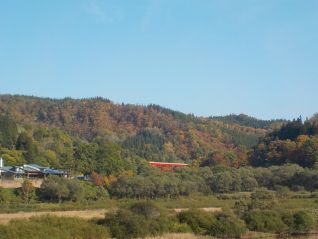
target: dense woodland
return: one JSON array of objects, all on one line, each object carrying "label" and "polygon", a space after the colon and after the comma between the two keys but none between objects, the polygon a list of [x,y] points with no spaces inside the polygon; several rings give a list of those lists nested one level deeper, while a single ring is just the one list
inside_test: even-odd
[{"label": "dense woodland", "polygon": [[[116,105],[105,99],[72,100],[74,99],[54,100],[20,96],[1,96],[2,115],[0,117],[0,156],[4,158],[6,165],[20,165],[26,163],[33,163],[67,170],[72,175],[91,175],[96,185],[105,188],[109,194],[116,197],[145,198],[175,197],[199,193],[203,194],[251,191],[261,186],[270,189],[286,187],[292,190],[302,188],[311,191],[318,189],[317,179],[318,149],[318,126],[317,115],[303,122],[301,118],[286,122],[278,128],[262,129],[225,124],[219,121],[187,115],[153,105],[147,107],[124,105]],[[184,161],[191,164],[189,168],[176,173],[163,173],[156,169],[151,169],[146,161]],[[243,144],[235,143],[234,137],[240,138],[240,142],[251,139],[251,136],[259,138],[254,147]],[[264,120],[258,124],[264,128]],[[251,118],[256,126],[255,119]],[[268,124],[273,125],[272,120]]]},{"label": "dense woodland", "polygon": [[236,114],[231,114],[227,116],[218,116],[210,117],[211,119],[215,119],[223,122],[229,124],[236,124],[249,127],[257,128],[270,129],[274,129],[278,127],[283,123],[285,123],[288,121],[282,119],[278,120],[260,120],[254,117],[249,116],[244,114],[234,115]]},{"label": "dense woodland", "polygon": [[315,150],[317,146],[317,117],[303,122],[300,118],[290,122],[285,122],[281,120],[265,121],[243,115],[211,118],[196,117],[160,107],[156,105],[143,106],[115,104],[108,100],[100,98],[77,100],[67,98],[62,100],[57,100],[23,96],[1,95],[0,100],[0,154],[5,159],[6,165],[16,165],[24,163],[36,163],[53,167],[66,169],[75,173],[89,173],[96,171],[104,175],[119,174],[130,169],[136,173],[138,162],[149,161],[185,162],[199,166],[213,166],[218,165],[237,168],[248,165],[261,166],[282,165],[286,163],[294,163],[304,167],[313,168],[316,161]]},{"label": "dense woodland", "polygon": [[[2,95],[0,99],[1,131],[1,147],[7,164],[13,164],[34,161],[38,163],[74,170],[82,162],[71,162],[77,159],[81,161],[79,149],[87,154],[99,154],[103,150],[98,150],[102,144],[108,144],[108,148],[114,146],[116,150],[124,154],[126,159],[133,158],[141,158],[146,160],[167,161],[184,161],[189,163],[212,158],[227,166],[238,166],[246,163],[247,155],[250,147],[256,145],[259,137],[264,136],[267,131],[261,128],[241,126],[237,124],[229,124],[222,121],[205,118],[201,118],[166,109],[156,105],[143,106],[114,104],[108,100],[100,98],[78,100],[70,99],[56,100],[22,96]],[[31,147],[27,151],[24,147]],[[25,141],[23,145],[20,141]],[[90,157],[86,155],[82,157]]]},{"label": "dense woodland", "polygon": [[[168,161],[184,161],[190,163],[195,160],[207,159],[213,152],[229,160],[227,154],[236,155],[234,162],[222,162],[233,164],[245,163],[248,148],[257,144],[258,138],[266,133],[265,129],[249,127],[226,123],[216,120],[188,115],[154,105],[146,106],[115,104],[105,99],[100,98],[76,100],[72,99],[55,100],[23,96],[2,95],[0,99],[0,115],[9,117],[14,120],[18,128],[18,133],[25,132],[36,143],[40,153],[49,150],[59,153],[57,149],[52,149],[54,143],[58,143],[60,150],[78,142],[101,145],[105,140],[122,148],[130,154],[147,160]],[[9,145],[2,145],[9,149],[15,149],[14,142]],[[44,144],[42,140],[54,142]],[[13,132],[12,137],[17,137],[17,133]],[[65,162],[68,157],[63,158]]]}]

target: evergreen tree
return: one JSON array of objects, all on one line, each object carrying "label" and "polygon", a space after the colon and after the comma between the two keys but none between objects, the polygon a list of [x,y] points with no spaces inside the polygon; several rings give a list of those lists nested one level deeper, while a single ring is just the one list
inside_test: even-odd
[{"label": "evergreen tree", "polygon": [[16,123],[7,115],[3,116],[0,116],[0,146],[10,149],[13,149],[15,145],[18,134],[18,131]]},{"label": "evergreen tree", "polygon": [[19,151],[20,150],[24,151],[24,156],[25,160],[29,163],[32,163],[37,155],[38,155],[38,149],[32,138],[26,133],[24,132],[22,132],[19,136],[17,140],[16,147]]}]

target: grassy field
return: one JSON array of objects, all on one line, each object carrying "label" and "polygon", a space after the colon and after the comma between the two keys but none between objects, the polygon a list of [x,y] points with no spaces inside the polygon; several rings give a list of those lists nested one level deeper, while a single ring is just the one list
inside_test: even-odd
[{"label": "grassy field", "polygon": [[[89,219],[94,218],[101,218],[109,210],[113,210],[122,207],[127,207],[139,200],[129,199],[121,199],[117,200],[111,199],[102,200],[93,202],[67,202],[59,204],[57,203],[44,203],[1,205],[0,210],[0,223],[5,223],[12,219],[28,218],[35,215],[40,215],[47,214],[65,216],[76,216]],[[166,209],[176,212],[190,208],[206,208],[207,211],[213,211],[228,210],[233,208],[236,200],[240,199],[249,200],[249,193],[236,193],[234,194],[224,194],[217,196],[204,196],[200,195],[189,197],[183,197],[176,199],[162,199],[154,200],[155,203]],[[277,209],[300,210],[305,210],[312,214],[318,223],[318,199],[314,197],[309,193],[292,193],[286,198],[277,198]]]},{"label": "grassy field", "polygon": [[[63,202],[59,204],[57,203],[36,203],[24,204],[20,203],[4,204],[3,202],[0,208],[0,213],[13,213],[23,211],[23,212],[44,211],[67,211],[74,210],[97,209],[109,209],[128,206],[138,201],[135,199],[103,199],[103,200],[84,202]],[[167,209],[186,208],[221,208],[224,210],[233,208],[236,201],[241,199],[249,201],[250,193],[230,193],[232,194],[210,195],[206,196],[198,195],[187,197],[182,197],[175,199],[162,199],[152,200],[157,204]],[[298,210],[299,209],[318,209],[318,200],[316,193],[291,193],[288,197],[282,198],[277,198],[277,207],[284,209]]]},{"label": "grassy field", "polygon": [[61,217],[73,217],[80,218],[88,220],[93,219],[100,219],[104,218],[107,211],[106,209],[90,209],[92,210],[71,211],[54,211],[34,212],[24,212],[12,213],[0,214],[0,224],[6,224],[10,222],[12,220],[28,219],[32,217],[36,217],[40,216],[49,215]]},{"label": "grassy field", "polygon": [[[55,203],[34,203],[26,204],[18,203],[6,204],[2,204],[0,208],[0,213],[14,213],[22,211],[26,212],[41,211],[66,211],[73,210],[96,209],[107,209],[128,206],[139,200],[133,199],[105,199],[103,200],[87,202],[62,202],[61,204]],[[153,200],[158,204],[159,204],[163,207],[170,209],[181,208],[209,208],[213,207],[220,208],[229,208],[233,206],[235,201],[234,199],[225,200],[216,198],[215,196],[195,196],[191,197],[181,197],[177,199],[163,199]]]}]

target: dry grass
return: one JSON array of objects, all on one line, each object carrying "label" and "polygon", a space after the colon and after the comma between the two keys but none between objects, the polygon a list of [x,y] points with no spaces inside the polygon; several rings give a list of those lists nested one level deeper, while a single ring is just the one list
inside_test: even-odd
[{"label": "dry grass", "polygon": [[[203,236],[199,236],[189,233],[169,233],[171,234],[166,234],[161,236],[153,237],[148,237],[145,239],[215,239],[215,237]],[[280,238],[276,236],[278,235],[267,233],[252,232],[248,233],[241,238],[245,239],[275,239]],[[306,235],[308,236],[298,237],[283,237],[286,239],[290,238],[291,239],[317,239],[318,237],[318,235]]]},{"label": "dry grass", "polygon": [[193,234],[189,233],[169,233],[171,234],[166,234],[161,236],[153,237],[148,237],[145,239],[213,239],[213,237],[203,236],[197,236]]},{"label": "dry grass", "polygon": [[[222,208],[218,207],[207,207],[203,208],[198,208],[200,209],[207,212],[218,212],[222,211]],[[180,212],[187,211],[190,209],[188,208],[177,208],[173,210],[178,213]]]},{"label": "dry grass", "polygon": [[[12,189],[19,188],[22,186],[23,180],[0,180],[0,187],[3,188],[8,188]],[[43,181],[43,179],[36,179],[34,180],[30,179],[30,181],[33,185],[35,187],[39,189]]]},{"label": "dry grass", "polygon": [[97,210],[92,210],[72,211],[56,211],[48,212],[50,211],[42,212],[24,212],[12,213],[0,214],[0,224],[7,224],[9,221],[17,219],[28,219],[35,216],[51,215],[65,217],[76,217],[89,220],[89,219],[96,218],[104,218],[105,214],[108,211],[105,209],[95,209]]}]

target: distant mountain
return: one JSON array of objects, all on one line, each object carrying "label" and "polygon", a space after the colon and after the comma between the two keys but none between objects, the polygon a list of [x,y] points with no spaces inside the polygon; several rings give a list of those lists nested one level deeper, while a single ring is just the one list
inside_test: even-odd
[{"label": "distant mountain", "polygon": [[218,120],[228,124],[237,124],[243,126],[256,128],[267,129],[272,129],[280,127],[282,124],[287,122],[288,121],[282,119],[268,120],[262,120],[243,114],[235,115],[237,114],[232,114],[225,116],[221,116],[209,117],[212,119]]},{"label": "distant mountain", "polygon": [[98,97],[87,99],[54,99],[15,95],[0,95],[0,115],[8,115],[25,128],[35,129],[41,127],[58,128],[73,137],[77,137],[92,142],[102,139],[116,143],[131,153],[148,160],[162,160],[169,161],[181,160],[189,162],[193,160],[215,157],[216,153],[223,156],[219,160],[228,165],[232,164],[232,161],[246,159],[247,148],[256,145],[260,137],[264,136],[273,123],[280,123],[280,121],[262,121],[246,116],[233,117],[235,116],[209,118],[197,117],[155,105],[146,106],[123,104],[114,104],[110,100]]}]

